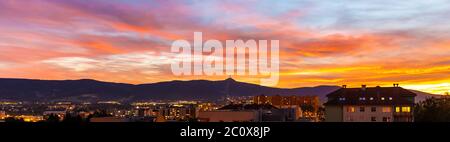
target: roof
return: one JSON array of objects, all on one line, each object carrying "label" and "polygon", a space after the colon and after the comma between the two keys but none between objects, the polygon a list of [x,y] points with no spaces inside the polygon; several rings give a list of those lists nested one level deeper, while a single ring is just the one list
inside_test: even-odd
[{"label": "roof", "polygon": [[279,109],[269,104],[230,104],[218,109],[219,110],[254,110],[265,109],[263,110],[272,109]]},{"label": "roof", "polygon": [[[327,105],[383,105],[391,105],[398,104],[396,105],[409,104],[414,104],[414,100],[409,100],[406,98],[413,98],[417,95],[410,91],[400,87],[368,87],[364,89],[362,88],[342,88],[335,91],[327,95],[329,101],[324,104]],[[384,100],[381,99],[384,98]]]}]

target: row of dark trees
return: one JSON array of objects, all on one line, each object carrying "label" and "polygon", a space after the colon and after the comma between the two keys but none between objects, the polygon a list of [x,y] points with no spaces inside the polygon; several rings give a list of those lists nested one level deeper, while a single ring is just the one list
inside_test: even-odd
[{"label": "row of dark trees", "polygon": [[423,101],[416,104],[415,107],[414,112],[414,116],[415,122],[450,122],[450,97],[446,96],[439,98],[429,98]]}]

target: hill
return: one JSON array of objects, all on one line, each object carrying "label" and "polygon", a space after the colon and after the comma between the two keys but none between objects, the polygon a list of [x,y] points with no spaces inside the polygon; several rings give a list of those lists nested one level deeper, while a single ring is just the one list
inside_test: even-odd
[{"label": "hill", "polygon": [[[121,83],[104,82],[89,79],[75,80],[43,80],[21,79],[12,79],[4,78],[0,80],[0,99],[7,100],[30,101],[56,101],[60,100],[73,101],[87,101],[110,100],[115,100],[129,102],[131,101],[157,99],[162,100],[172,100],[176,99],[189,100],[216,100],[224,97],[228,94],[230,96],[252,96],[264,94],[265,95],[286,95],[309,96],[319,96],[321,102],[327,101],[325,95],[338,89],[338,86],[322,86],[294,88],[278,88],[262,86],[238,81],[230,79],[216,81],[202,80],[180,81],[171,81],[137,85]],[[431,94],[415,91],[418,95],[417,100],[422,100]]]}]

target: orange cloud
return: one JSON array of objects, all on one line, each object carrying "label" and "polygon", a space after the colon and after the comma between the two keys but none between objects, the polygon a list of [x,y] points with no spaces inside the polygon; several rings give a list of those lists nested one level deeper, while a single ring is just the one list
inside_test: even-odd
[{"label": "orange cloud", "polygon": [[107,43],[99,41],[89,41],[87,42],[80,42],[79,45],[94,49],[95,51],[104,52],[112,54],[117,54],[124,53],[124,51],[118,48],[113,46],[109,43]]},{"label": "orange cloud", "polygon": [[[211,39],[227,40],[244,39],[253,39],[280,40],[281,75],[279,87],[292,87],[322,85],[341,85],[360,86],[361,84],[390,86],[394,82],[410,88],[436,93],[440,93],[450,90],[448,83],[450,79],[450,38],[443,35],[438,36],[419,28],[403,31],[385,31],[374,29],[370,31],[359,31],[351,28],[343,29],[310,28],[299,23],[307,12],[294,10],[279,14],[269,15],[252,11],[248,5],[230,4],[216,5],[218,15],[213,18],[198,18],[210,14],[198,12],[183,5],[171,2],[160,1],[164,6],[157,8],[151,8],[122,4],[76,1],[43,2],[1,1],[0,20],[0,77],[13,77],[51,79],[67,79],[90,78],[108,81],[136,83],[156,82],[177,79],[205,79],[218,80],[228,76],[193,76],[179,77],[173,76],[167,66],[144,67],[148,64],[139,64],[142,60],[131,58],[126,61],[118,60],[108,64],[113,68],[128,68],[114,72],[104,67],[95,67],[91,70],[83,69],[76,71],[43,62],[48,60],[57,61],[62,58],[86,58],[101,62],[113,61],[105,57],[126,55],[152,51],[156,56],[169,51],[171,41],[178,39],[192,40],[194,30],[204,32],[204,40]],[[258,83],[258,76],[238,76],[238,80]],[[100,66],[107,63],[91,64],[91,66]],[[130,62],[136,66],[127,66]]]}]

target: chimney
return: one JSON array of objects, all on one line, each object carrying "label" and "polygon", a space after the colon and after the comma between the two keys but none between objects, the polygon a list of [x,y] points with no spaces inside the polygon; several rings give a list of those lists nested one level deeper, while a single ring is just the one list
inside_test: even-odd
[{"label": "chimney", "polygon": [[393,86],[395,87],[399,87],[399,84],[394,83]]},{"label": "chimney", "polygon": [[364,92],[366,89],[366,85],[362,85],[362,88],[361,88]]},{"label": "chimney", "polygon": [[380,94],[380,89],[381,87],[380,86],[376,86],[377,90],[376,88],[377,94],[378,97]]},{"label": "chimney", "polygon": [[347,88],[347,85],[342,85],[342,88]]}]

